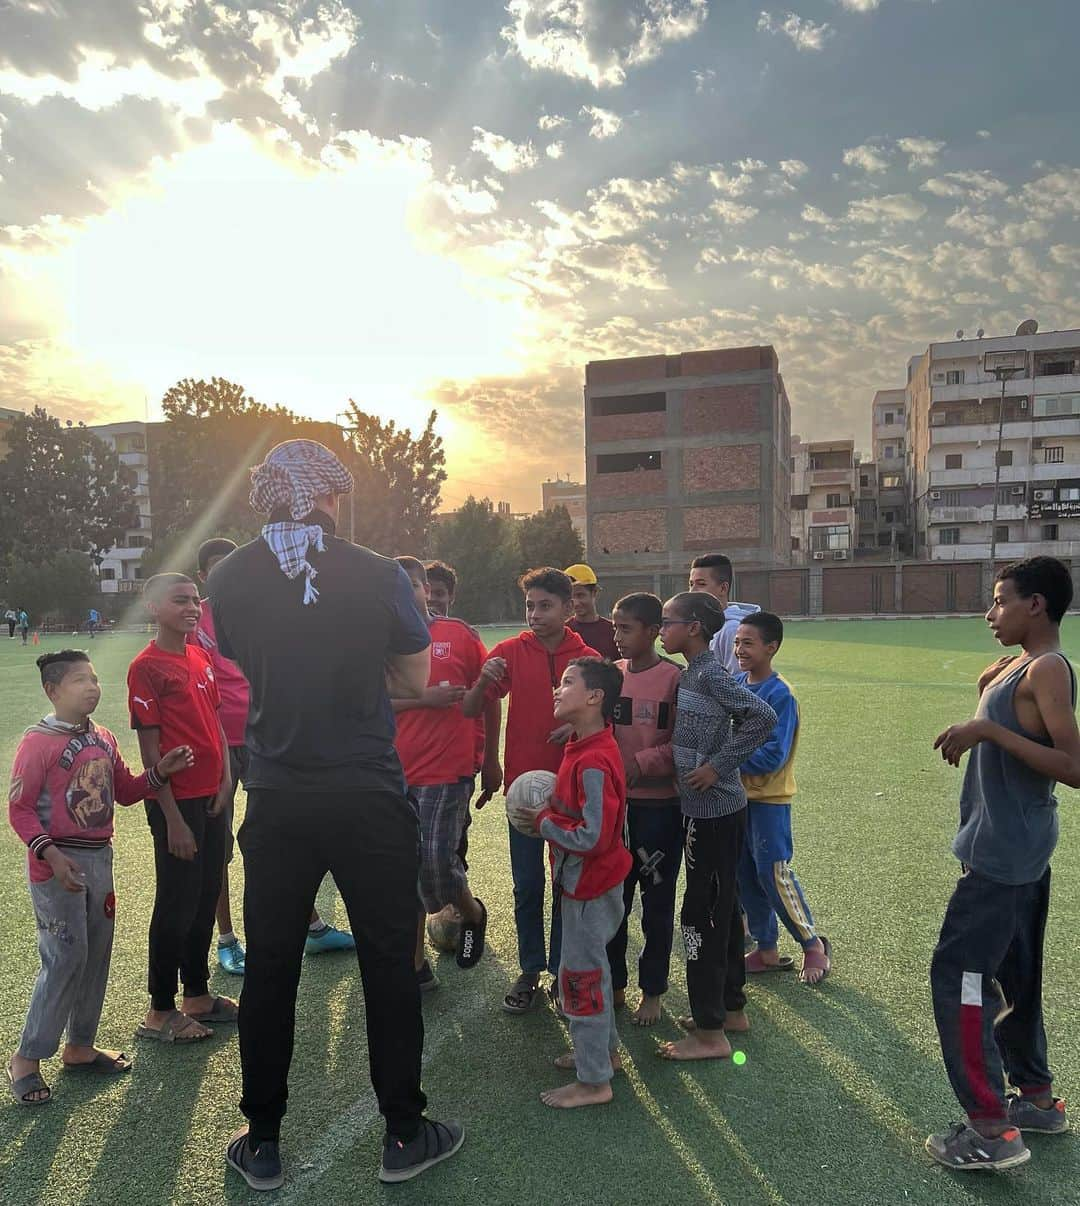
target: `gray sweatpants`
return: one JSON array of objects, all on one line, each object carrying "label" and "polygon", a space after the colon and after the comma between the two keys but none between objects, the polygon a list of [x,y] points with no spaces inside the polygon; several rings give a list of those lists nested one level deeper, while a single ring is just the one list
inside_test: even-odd
[{"label": "gray sweatpants", "polygon": [[29,884],[36,921],[41,967],[35,983],[18,1054],[29,1061],[49,1058],[57,1052],[65,1027],[69,1044],[91,1047],[94,1043],[105,996],[113,942],[115,904],[112,870],[113,852],[111,846],[98,849],[64,848],[63,852],[86,873],[86,891],[75,893],[65,890],[54,877],[45,882]]},{"label": "gray sweatpants", "polygon": [[619,884],[597,899],[581,901],[562,896],[560,902],[562,921],[562,943],[559,979],[561,1006],[567,1017],[575,1055],[578,1081],[597,1084],[609,1081],[613,1074],[611,1056],[619,1046],[613,1004],[612,980],[606,948],[621,926],[624,914],[623,884]]}]

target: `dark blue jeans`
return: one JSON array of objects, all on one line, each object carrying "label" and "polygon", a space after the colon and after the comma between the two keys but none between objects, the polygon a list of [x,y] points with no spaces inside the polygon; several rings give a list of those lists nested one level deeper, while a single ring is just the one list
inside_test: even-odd
[{"label": "dark blue jeans", "polygon": [[546,842],[540,838],[529,837],[509,826],[510,857],[514,891],[514,908],[520,968],[524,974],[537,974],[546,969],[553,975],[558,975],[561,947],[561,912],[553,905],[549,956],[545,958],[544,902],[546,885],[550,879],[550,873]]},{"label": "dark blue jeans", "polygon": [[624,917],[621,927],[608,947],[613,989],[624,990],[629,982],[626,956],[628,940],[628,921],[637,888],[640,883],[642,899],[641,919],[644,945],[638,964],[639,987],[646,996],[659,996],[667,991],[674,925],[676,893],[684,839],[681,809],[677,798],[672,801],[643,804],[630,801],[628,809],[629,849],[635,861],[624,883]]}]

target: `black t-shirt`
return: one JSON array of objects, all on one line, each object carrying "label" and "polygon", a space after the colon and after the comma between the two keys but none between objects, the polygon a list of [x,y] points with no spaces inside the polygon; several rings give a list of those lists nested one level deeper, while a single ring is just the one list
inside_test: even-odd
[{"label": "black t-shirt", "polygon": [[211,571],[208,587],[220,652],[238,663],[252,690],[246,737],[251,763],[245,786],[304,791],[334,791],[362,788],[403,789],[403,775],[394,747],[395,723],[385,684],[385,662],[390,655],[416,653],[429,646],[428,628],[416,607],[410,581],[398,563],[327,534],[323,553],[311,549],[307,558],[317,570],[318,601],[304,606],[304,574],[288,580],[266,542],[259,538],[232,553]]}]

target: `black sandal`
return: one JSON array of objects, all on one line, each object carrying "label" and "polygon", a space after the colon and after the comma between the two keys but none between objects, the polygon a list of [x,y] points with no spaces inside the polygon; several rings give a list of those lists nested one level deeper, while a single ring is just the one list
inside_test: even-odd
[{"label": "black sandal", "polygon": [[525,1014],[532,1008],[541,989],[538,982],[534,982],[531,976],[523,973],[514,983],[509,991],[504,997],[502,1007],[504,1011],[513,1014]]},{"label": "black sandal", "polygon": [[479,898],[474,898],[482,913],[480,921],[467,921],[463,916],[460,928],[456,952],[456,962],[461,969],[471,969],[477,965],[484,952],[486,929],[488,917],[486,907]]}]

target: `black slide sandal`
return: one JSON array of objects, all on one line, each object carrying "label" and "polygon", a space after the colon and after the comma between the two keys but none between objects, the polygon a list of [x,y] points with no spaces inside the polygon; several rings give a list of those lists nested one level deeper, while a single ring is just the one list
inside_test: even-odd
[{"label": "black slide sandal", "polygon": [[478,964],[484,952],[486,929],[488,917],[486,906],[479,898],[474,898],[482,911],[482,918],[476,923],[462,919],[456,953],[456,962],[461,969],[472,969]]}]

